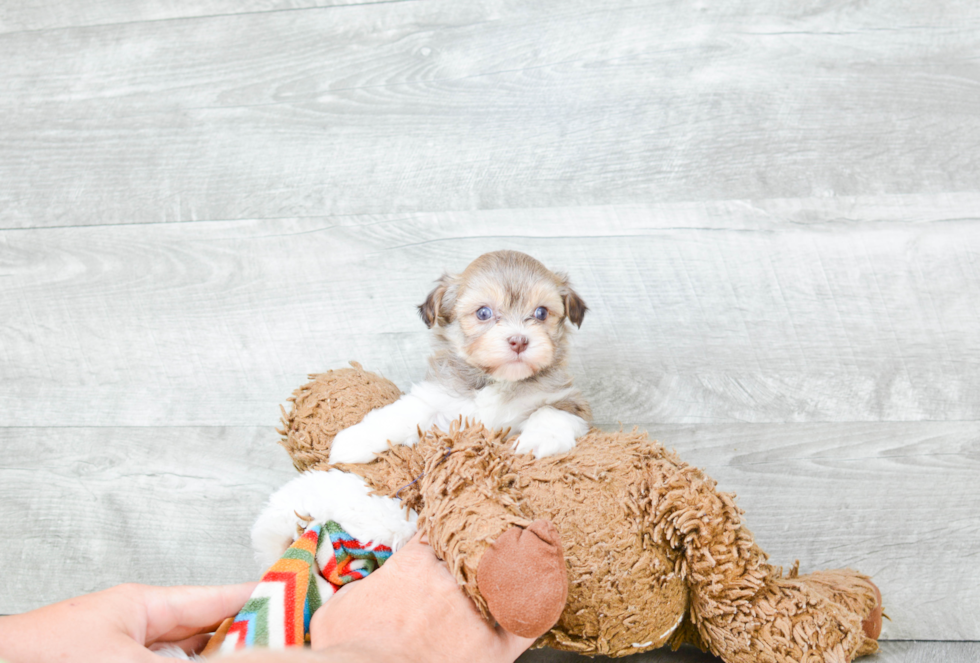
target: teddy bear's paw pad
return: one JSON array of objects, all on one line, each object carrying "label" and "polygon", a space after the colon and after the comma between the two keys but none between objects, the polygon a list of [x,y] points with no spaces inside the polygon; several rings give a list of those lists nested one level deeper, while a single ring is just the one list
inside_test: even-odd
[{"label": "teddy bear's paw pad", "polygon": [[503,533],[484,553],[477,570],[477,585],[492,615],[505,630],[521,637],[535,638],[544,634],[556,623],[565,607],[568,590],[567,574],[559,532],[550,521],[538,520],[525,529],[515,526]]},{"label": "teddy bear's paw pad", "polygon": [[866,619],[862,620],[862,627],[866,637],[872,640],[877,640],[881,634],[883,614],[883,607],[881,594],[879,588],[868,580],[875,592],[876,602],[875,607]]}]

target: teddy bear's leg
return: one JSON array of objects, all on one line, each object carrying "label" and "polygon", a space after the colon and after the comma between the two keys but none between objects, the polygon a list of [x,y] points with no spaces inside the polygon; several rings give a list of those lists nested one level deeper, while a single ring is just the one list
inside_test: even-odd
[{"label": "teddy bear's leg", "polygon": [[850,570],[820,572],[808,576],[782,575],[782,569],[768,564],[766,554],[755,544],[750,531],[740,522],[742,513],[729,494],[715,490],[715,482],[699,471],[670,456],[652,461],[650,483],[646,488],[655,540],[667,544],[674,552],[676,569],[691,587],[691,618],[703,644],[728,663],[742,663],[804,661],[808,663],[845,663],[860,655],[878,651],[875,639],[880,631],[880,594],[868,578]]},{"label": "teddy bear's leg", "polygon": [[428,458],[423,476],[407,493],[418,492],[423,506],[417,522],[438,556],[444,560],[466,594],[471,597],[484,615],[493,618],[506,630],[525,637],[537,637],[546,632],[558,620],[565,605],[568,587],[565,562],[558,531],[549,521],[532,519],[522,512],[520,495],[515,487],[515,477],[497,453],[504,447],[501,431],[491,432],[480,426],[462,428],[457,422],[446,434],[433,428],[419,443]]},{"label": "teddy bear's leg", "polygon": [[335,521],[349,534],[363,543],[383,544],[396,551],[415,534],[417,516],[412,510],[407,513],[399,500],[372,494],[362,477],[334,469],[326,471],[309,471],[292,480],[273,494],[252,529],[251,536],[257,558],[265,568],[277,561],[285,550],[300,537],[306,525],[313,521],[320,522]]},{"label": "teddy bear's leg", "polygon": [[566,604],[568,589],[566,565],[558,531],[549,520],[535,520],[526,526],[512,525],[495,536],[489,531],[486,522],[457,523],[455,528],[444,528],[430,522],[429,541],[438,555],[446,561],[467,595],[471,597],[487,618],[491,618],[507,631],[523,637],[536,638],[544,634],[558,621]]}]

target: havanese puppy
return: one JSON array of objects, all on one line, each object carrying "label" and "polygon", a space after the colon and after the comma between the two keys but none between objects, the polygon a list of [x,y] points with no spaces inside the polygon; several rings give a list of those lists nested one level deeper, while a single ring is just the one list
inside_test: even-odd
[{"label": "havanese puppy", "polygon": [[361,422],[340,432],[334,439],[329,462],[366,463],[388,447],[388,443],[414,445],[419,433],[435,425],[444,429],[461,416],[493,428],[509,428],[518,435],[514,450],[540,458],[568,451],[588,429],[592,412],[565,369],[570,322],[580,328],[587,308],[564,274],[554,273],[529,255],[513,251],[497,251],[480,256],[458,275],[443,274],[418,311],[433,334],[434,353],[429,359],[428,377],[395,403],[370,412]]}]

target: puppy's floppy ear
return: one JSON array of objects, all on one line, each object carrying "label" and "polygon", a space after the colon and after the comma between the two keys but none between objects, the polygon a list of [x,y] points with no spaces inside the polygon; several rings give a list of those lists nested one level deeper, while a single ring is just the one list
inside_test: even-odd
[{"label": "puppy's floppy ear", "polygon": [[448,321],[448,316],[444,313],[450,309],[451,301],[450,291],[455,279],[448,274],[443,274],[436,282],[436,286],[428,295],[423,303],[418,308],[420,316],[428,328],[438,325],[440,320]]},{"label": "puppy's floppy ear", "polygon": [[564,277],[562,286],[560,290],[562,295],[566,315],[568,320],[580,328],[586,312],[588,308],[582,299],[571,287],[566,276]]}]

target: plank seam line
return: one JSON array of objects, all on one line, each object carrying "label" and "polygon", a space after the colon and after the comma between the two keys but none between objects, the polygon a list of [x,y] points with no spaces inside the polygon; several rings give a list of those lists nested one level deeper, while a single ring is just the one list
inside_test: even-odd
[{"label": "plank seam line", "polygon": [[980,644],[980,640],[949,640],[927,639],[912,639],[907,638],[903,639],[879,639],[879,642],[901,642],[924,643],[944,643],[955,644],[959,643],[968,644]]},{"label": "plank seam line", "polygon": [[[980,420],[972,419],[951,419],[947,420],[921,419],[919,420],[869,420],[847,421],[809,421],[799,422],[795,421],[690,423],[680,422],[648,422],[626,423],[618,421],[594,421],[593,425],[600,428],[618,429],[622,423],[624,429],[635,426],[650,432],[655,431],[657,427],[684,428],[747,427],[779,426],[783,427],[796,426],[810,427],[815,426],[830,426],[896,424],[922,425],[935,424],[978,424]],[[46,424],[38,425],[0,425],[0,431],[55,429],[89,429],[93,430],[108,429],[190,429],[213,428],[246,429],[273,429],[277,424],[221,423],[213,424],[183,424],[151,424],[87,425],[83,424],[73,425]]]},{"label": "plank seam line", "polygon": [[[113,223],[88,223],[84,224],[19,226],[0,227],[0,232],[12,232],[38,230],[56,230],[86,228],[133,227],[218,223],[255,222],[324,219],[342,219],[364,217],[372,218],[387,217],[375,222],[407,220],[411,217],[426,215],[453,214],[483,214],[505,212],[531,212],[550,209],[573,210],[614,210],[621,207],[632,208],[637,206],[612,204],[561,206],[431,209],[385,212],[358,212],[334,214],[302,215],[259,217],[240,217]],[[858,226],[891,224],[898,225],[926,225],[952,223],[973,223],[980,220],[980,216],[957,216],[923,220],[891,219],[868,219],[864,220],[836,217],[817,223],[804,223],[792,220],[782,221],[775,227],[744,228],[709,226],[660,226],[636,227],[636,231],[697,231],[778,232],[783,225],[790,228],[821,228],[831,225],[848,224]],[[634,235],[568,235],[567,239],[581,239],[609,237],[630,237]],[[536,238],[555,238],[547,235],[509,235],[505,237]],[[467,236],[463,239],[483,238]],[[496,238],[505,236],[489,236],[485,238]],[[406,2],[410,0],[394,0],[398,2]]]},{"label": "plank seam line", "polygon": [[123,429],[172,429],[176,430],[183,429],[267,429],[272,430],[276,426],[268,424],[186,424],[166,425],[161,425],[10,425],[0,425],[0,431],[31,430],[53,429],[60,430],[100,430]]},{"label": "plank seam line", "polygon": [[412,2],[417,0],[367,0],[369,1],[334,5],[299,7],[265,10],[258,10],[233,13],[223,13],[194,16],[177,16],[153,19],[61,26],[31,29],[13,30],[5,32],[0,32],[0,37],[15,35],[51,32],[80,29],[159,23],[228,17],[275,14],[279,13],[335,9],[347,7],[355,7]]}]

